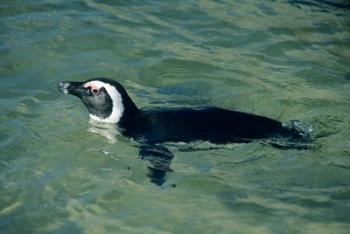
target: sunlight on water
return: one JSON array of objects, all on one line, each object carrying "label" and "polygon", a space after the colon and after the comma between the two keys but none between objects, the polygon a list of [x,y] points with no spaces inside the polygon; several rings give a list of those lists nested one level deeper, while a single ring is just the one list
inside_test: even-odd
[{"label": "sunlight on water", "polygon": [[[183,1],[98,1],[94,0],[72,1],[24,1],[2,0],[0,4],[0,80],[2,88],[0,105],[2,113],[0,120],[0,233],[320,233],[348,233],[350,212],[350,95],[350,45],[350,3],[344,0],[228,1],[199,0]],[[219,146],[205,142],[165,144],[175,156],[162,186],[153,185],[147,176],[150,172],[148,161],[138,159],[139,144],[120,135],[113,125],[105,125],[89,121],[86,109],[78,99],[61,95],[57,90],[57,83],[64,80],[85,80],[94,76],[114,78],[123,84],[136,104],[142,108],[216,106],[268,116],[286,123],[292,120],[299,120],[301,130],[312,127],[313,147],[299,150],[282,150],[260,142]]]}]

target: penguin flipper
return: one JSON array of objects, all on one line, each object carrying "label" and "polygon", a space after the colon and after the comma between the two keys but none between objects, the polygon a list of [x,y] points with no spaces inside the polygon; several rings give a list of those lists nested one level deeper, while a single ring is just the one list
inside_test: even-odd
[{"label": "penguin flipper", "polygon": [[166,147],[159,145],[141,145],[139,149],[139,158],[143,160],[146,160],[151,163],[149,167],[148,165],[149,173],[146,175],[150,178],[151,182],[159,186],[161,186],[165,181],[166,173],[170,171],[172,171],[170,167],[171,162],[174,156]]}]

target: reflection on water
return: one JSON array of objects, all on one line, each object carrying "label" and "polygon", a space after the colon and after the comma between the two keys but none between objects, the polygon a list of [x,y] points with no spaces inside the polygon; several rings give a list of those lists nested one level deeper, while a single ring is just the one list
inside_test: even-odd
[{"label": "reflection on water", "polygon": [[[22,1],[2,0],[0,6],[0,83],[2,88],[0,106],[2,113],[0,117],[0,233],[344,233],[348,233],[350,212],[350,163],[349,58],[349,2],[345,0],[235,1],[224,0],[178,1],[98,1],[94,0],[72,1]],[[189,144],[166,144],[167,149],[150,148],[140,152],[140,146],[131,140],[121,137],[114,126],[89,122],[87,113],[80,100],[61,96],[55,85],[62,80],[84,80],[96,76],[112,77],[125,85],[133,99],[142,108],[198,106],[215,106],[268,116],[286,122],[297,119],[312,126],[316,147],[305,150],[282,150],[255,142],[244,144],[231,144],[220,147],[204,142]],[[150,161],[137,159],[139,153],[143,154]],[[154,156],[160,151],[164,158]]]},{"label": "reflection on water", "polygon": [[118,130],[118,129],[115,124],[101,122],[91,119],[89,119],[89,123],[88,132],[94,133],[99,135],[107,139],[109,143],[113,144],[117,142],[117,136],[120,135],[121,135]]},{"label": "reflection on water", "polygon": [[171,162],[174,156],[167,148],[161,145],[142,145],[140,148],[139,154],[139,158],[143,160],[147,160],[152,165],[148,166],[149,171],[148,176],[151,180],[151,182],[159,186],[164,184],[165,182],[166,173],[173,171],[170,167]]},{"label": "reflection on water", "polygon": [[[139,145],[139,151],[138,158],[146,161],[150,164],[147,168],[149,169],[149,173],[147,175],[150,179],[151,182],[159,186],[164,184],[165,182],[166,173],[171,171],[170,166],[172,160],[174,156],[167,148],[161,145]],[[107,139],[110,144],[114,144],[117,143],[118,135],[120,139],[122,137],[116,125],[117,124],[105,123],[96,121],[92,119],[89,119],[89,123],[88,132],[94,133],[99,135]],[[104,150],[100,150],[105,154],[110,154],[110,152]],[[128,140],[131,141],[131,139]]]}]

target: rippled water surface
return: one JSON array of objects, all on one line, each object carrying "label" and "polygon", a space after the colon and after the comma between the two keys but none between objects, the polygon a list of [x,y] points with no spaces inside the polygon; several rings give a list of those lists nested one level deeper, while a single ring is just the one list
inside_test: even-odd
[{"label": "rippled water surface", "polygon": [[[0,108],[0,233],[288,233],[347,233],[350,229],[350,4],[348,0],[303,0],[260,1],[256,0],[140,1],[84,0],[36,1],[0,0]],[[71,96],[62,96],[57,90],[57,82],[64,80],[83,80],[97,76],[111,77],[121,82],[140,108],[191,106],[218,106],[267,116],[284,121],[297,119],[314,126],[315,148],[307,150],[283,150],[256,143],[227,145],[219,147],[206,143],[167,145],[175,156],[165,182],[162,186],[153,185],[146,175],[148,163],[138,159],[138,144],[118,135],[112,126],[96,127],[89,122],[87,112],[79,100]]]}]

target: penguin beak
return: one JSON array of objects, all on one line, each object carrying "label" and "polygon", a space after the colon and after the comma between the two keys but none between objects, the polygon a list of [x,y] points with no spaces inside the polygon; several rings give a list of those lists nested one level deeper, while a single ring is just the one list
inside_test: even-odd
[{"label": "penguin beak", "polygon": [[88,89],[83,86],[84,82],[74,82],[66,81],[64,82],[60,82],[58,85],[58,90],[64,94],[70,94],[81,98],[84,94],[87,94],[88,90]]}]

